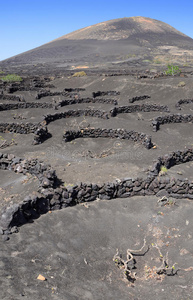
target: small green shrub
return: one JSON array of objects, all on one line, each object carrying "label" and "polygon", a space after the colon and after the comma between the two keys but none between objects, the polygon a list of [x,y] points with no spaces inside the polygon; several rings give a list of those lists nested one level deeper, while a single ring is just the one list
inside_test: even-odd
[{"label": "small green shrub", "polygon": [[83,71],[79,71],[81,72],[77,72],[72,75],[72,77],[80,77],[87,76],[87,74]]},{"label": "small green shrub", "polygon": [[183,81],[182,81],[178,83],[178,87],[182,87],[186,86],[186,83]]},{"label": "small green shrub", "polygon": [[180,73],[181,71],[178,66],[172,65],[168,65],[168,67],[166,68],[168,68],[165,72],[166,75],[172,75],[172,76]]},{"label": "small green shrub", "polygon": [[22,81],[22,77],[18,76],[20,75],[13,74],[9,74],[0,78],[2,81],[13,82],[17,82]]},{"label": "small green shrub", "polygon": [[151,61],[147,59],[143,60],[143,62],[145,62],[150,63]]},{"label": "small green shrub", "polygon": [[164,166],[161,166],[161,172],[163,173],[167,173],[168,169]]},{"label": "small green shrub", "polygon": [[154,63],[157,64],[161,64],[161,61],[159,60],[154,60]]}]

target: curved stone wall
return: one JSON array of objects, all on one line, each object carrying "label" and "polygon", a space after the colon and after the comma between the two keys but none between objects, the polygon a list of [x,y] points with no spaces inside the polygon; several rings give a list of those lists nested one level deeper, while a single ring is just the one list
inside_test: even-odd
[{"label": "curved stone wall", "polygon": [[52,92],[51,91],[47,89],[43,89],[39,91],[38,92],[36,96],[36,99],[40,99],[44,97],[51,96],[63,96],[72,98],[73,97],[77,95],[77,92],[84,91],[86,90],[83,88],[66,88],[62,91],[58,91]]},{"label": "curved stone wall", "polygon": [[84,91],[87,89],[83,88],[65,88],[64,91],[71,93],[72,92],[77,92]]},{"label": "curved stone wall", "polygon": [[148,195],[155,195],[162,191],[166,192],[169,196],[176,197],[193,199],[193,183],[186,179],[178,179],[170,178],[167,176],[159,176],[159,172],[163,164],[168,167],[169,167],[189,161],[193,161],[193,149],[189,149],[184,151],[177,151],[159,158],[145,179],[139,178],[134,179],[130,178],[126,178],[120,181],[110,183],[106,183],[98,185],[93,183],[88,184],[84,183],[68,187],[61,186],[60,181],[57,177],[54,170],[49,166],[39,162],[37,159],[33,160],[24,160],[11,154],[0,154],[0,168],[6,170],[14,171],[14,172],[26,174],[27,172],[36,176],[40,183],[38,193],[28,196],[18,204],[16,204],[4,207],[0,214],[0,232],[3,234],[10,234],[12,226],[19,226],[25,223],[31,219],[36,218],[40,215],[51,210],[59,209],[78,204],[84,202],[93,201],[97,199],[105,200],[116,198],[124,198],[139,195],[143,196]]},{"label": "curved stone wall", "polygon": [[105,119],[109,119],[108,113],[104,111],[96,110],[88,109],[90,110],[69,110],[69,111],[52,114],[49,114],[44,117],[44,119],[47,124],[56,120],[64,118],[75,117],[85,116],[96,117]]},{"label": "curved stone wall", "polygon": [[130,99],[129,100],[130,103],[134,103],[134,102],[147,99],[151,98],[152,97],[148,95],[144,95],[142,96],[137,96]]},{"label": "curved stone wall", "polygon": [[138,142],[145,146],[148,150],[149,149],[153,146],[151,139],[151,137],[143,133],[141,133],[134,131],[128,131],[124,129],[104,129],[98,128],[92,129],[88,128],[90,129],[84,129],[76,131],[66,131],[63,136],[65,142],[68,142],[75,139],[80,138],[96,138],[100,137],[107,138],[115,138],[131,140],[135,142]]},{"label": "curved stone wall", "polygon": [[184,100],[179,100],[176,105],[176,109],[177,107],[180,111],[181,109],[181,105],[186,104],[188,104],[193,103],[193,99],[182,99]]},{"label": "curved stone wall", "polygon": [[12,101],[25,102],[25,100],[23,96],[18,95],[14,95],[10,94],[12,95],[1,93],[0,94],[0,100],[8,100]]},{"label": "curved stone wall", "polygon": [[11,94],[18,91],[39,91],[41,87],[42,88],[52,88],[56,87],[52,84],[48,82],[50,82],[50,79],[48,78],[37,78],[30,80],[24,80],[20,82],[11,82],[13,83],[7,82],[3,82],[0,87],[8,93],[12,93]]},{"label": "curved stone wall", "polygon": [[116,105],[118,104],[117,100],[111,99],[95,98],[82,98],[78,99],[62,100],[57,104],[62,107],[68,105],[84,103],[94,103],[111,104]]},{"label": "curved stone wall", "polygon": [[118,91],[96,91],[98,92],[93,92],[92,94],[93,98],[107,96],[115,96],[120,95],[120,92]]},{"label": "curved stone wall", "polygon": [[169,114],[171,115],[160,116],[156,117],[152,122],[153,131],[158,131],[160,127],[160,125],[174,123],[186,123],[190,122],[193,123],[193,115],[189,115],[173,114]]},{"label": "curved stone wall", "polygon": [[163,112],[169,112],[169,110],[168,106],[163,105],[149,104],[140,104],[142,105],[138,105],[122,106],[113,108],[110,112],[112,117],[114,117],[118,114],[125,113],[144,112],[158,111]]},{"label": "curved stone wall", "polygon": [[28,134],[33,133],[34,135],[34,139],[32,143],[35,145],[38,144],[42,143],[42,142],[51,137],[51,135],[48,131],[47,127],[45,126],[44,122],[36,124],[32,123],[0,123],[0,132],[4,133],[7,132],[23,134]]},{"label": "curved stone wall", "polygon": [[20,102],[22,103],[14,103],[4,104],[0,104],[0,111],[12,110],[21,109],[25,109],[29,108],[27,109],[34,108],[56,108],[54,107],[56,106],[51,103],[45,103],[29,102],[30,103],[24,102]]}]

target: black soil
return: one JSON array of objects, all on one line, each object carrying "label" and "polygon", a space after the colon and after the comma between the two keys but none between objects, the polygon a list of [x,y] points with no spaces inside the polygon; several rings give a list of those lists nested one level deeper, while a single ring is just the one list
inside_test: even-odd
[{"label": "black soil", "polygon": [[[55,299],[59,300],[92,299],[191,299],[193,263],[192,256],[193,239],[192,234],[192,189],[193,185],[192,168],[192,122],[163,123],[157,132],[153,130],[152,121],[157,117],[172,114],[193,114],[193,101],[184,102],[180,105],[181,111],[176,105],[181,99],[191,99],[193,91],[191,71],[187,70],[178,76],[164,76],[160,72],[152,73],[147,71],[144,79],[139,76],[145,74],[136,68],[134,74],[117,74],[111,77],[108,67],[105,74],[101,68],[80,78],[70,76],[71,71],[47,76],[37,73],[35,84],[33,75],[26,76],[13,93],[10,93],[10,83],[0,85],[4,95],[16,95],[33,106],[10,108],[9,104],[20,103],[17,96],[10,101],[10,97],[1,98],[4,109],[0,111],[0,139],[1,165],[0,206],[1,210],[18,205],[30,194],[35,196],[53,192],[54,205],[58,202],[60,192],[65,190],[72,194],[74,188],[82,183],[100,186],[104,184],[133,179],[136,185],[131,193],[124,193],[129,197],[124,199],[117,196],[113,199],[93,196],[92,201],[82,200],[79,204],[74,200],[63,206],[54,206],[62,210],[51,210],[44,214],[37,214],[22,226],[1,229],[2,236],[1,245],[0,279],[1,283],[0,298],[4,300],[35,299]],[[112,129],[121,129],[151,136],[152,146],[148,149],[138,140],[109,137],[82,137],[66,142],[64,137],[66,132],[87,130],[94,128],[103,128],[112,133]],[[136,196],[139,186],[136,178],[147,179],[159,158],[174,152],[179,159],[178,153],[188,153],[184,164],[182,160],[154,176],[159,183],[158,194],[153,186],[151,195]],[[144,255],[135,255],[135,269],[131,270],[135,280],[126,280],[123,269],[118,268],[113,259],[117,249],[126,261],[127,249],[138,250],[143,246],[144,238],[146,243]],[[25,173],[18,163],[10,165],[6,162],[19,158],[35,165],[38,158],[38,169],[45,163],[55,170],[57,178],[52,176],[48,185],[42,183],[41,173],[36,174],[24,168]],[[118,113],[115,117],[110,114],[115,107],[137,105],[141,108],[145,105],[168,106],[168,111],[146,111],[142,109],[134,112]],[[26,131],[26,123],[34,124],[48,130],[49,136],[45,136],[35,132]],[[65,117],[45,123],[46,116],[64,112]],[[168,267],[160,275],[155,271],[161,266],[168,252]],[[87,98],[93,101],[76,101],[72,104],[62,106],[60,102]],[[37,94],[43,90],[52,92],[46,96],[37,100]],[[166,190],[160,185],[163,180],[171,182],[171,188]],[[13,123],[15,127],[22,123],[23,129],[12,131],[9,126]],[[47,103],[47,106],[34,108],[34,103]],[[106,92],[97,97],[93,98],[93,92]],[[74,89],[67,95],[63,96],[64,89]],[[41,274],[47,280],[41,281],[36,278]],[[184,87],[178,86],[181,81],[186,82]],[[134,103],[129,102],[131,98],[139,99]],[[34,143],[34,138],[39,135],[38,143]],[[25,214],[31,213],[22,205]],[[82,111],[80,116],[76,115],[78,109]],[[103,118],[105,113],[109,118]],[[58,95],[52,96],[57,91]]]}]

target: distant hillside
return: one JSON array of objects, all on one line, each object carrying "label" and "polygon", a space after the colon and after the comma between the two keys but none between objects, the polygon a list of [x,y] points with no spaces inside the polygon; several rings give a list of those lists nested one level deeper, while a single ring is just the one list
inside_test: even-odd
[{"label": "distant hillside", "polygon": [[127,39],[132,36],[142,35],[147,33],[160,34],[176,34],[181,37],[187,37],[186,35],[178,31],[171,26],[163,22],[156,20],[148,18],[142,17],[132,17],[128,18],[124,18],[112,20],[96,24],[73,32],[63,36],[54,41],[66,39],[75,40],[85,39],[108,40],[116,40]]},{"label": "distant hillside", "polygon": [[63,36],[39,47],[0,62],[0,68],[22,68],[35,67],[39,64],[57,68],[78,68],[79,66],[86,67],[103,67],[113,65],[125,64],[130,65],[137,63],[142,63],[145,61],[151,63],[165,63],[173,60],[182,63],[189,61],[193,64],[193,39],[180,32],[171,26],[161,21],[143,17],[131,17],[129,18],[124,18],[107,21],[78,30]]}]

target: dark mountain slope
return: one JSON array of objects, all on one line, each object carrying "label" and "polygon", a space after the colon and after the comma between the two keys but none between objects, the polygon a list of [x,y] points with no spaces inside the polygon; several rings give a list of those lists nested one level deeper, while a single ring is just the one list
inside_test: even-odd
[{"label": "dark mountain slope", "polygon": [[78,30],[63,36],[55,40],[36,48],[1,62],[0,67],[25,67],[38,64],[45,64],[49,66],[71,68],[72,66],[85,65],[89,67],[97,66],[101,66],[105,64],[118,63],[123,61],[127,62],[132,61],[138,61],[143,58],[148,56],[153,59],[157,54],[164,55],[172,51],[171,55],[178,55],[178,58],[183,56],[185,51],[189,51],[190,57],[193,53],[193,39],[180,32],[166,23],[149,18],[139,17],[131,17],[104,22]]}]

